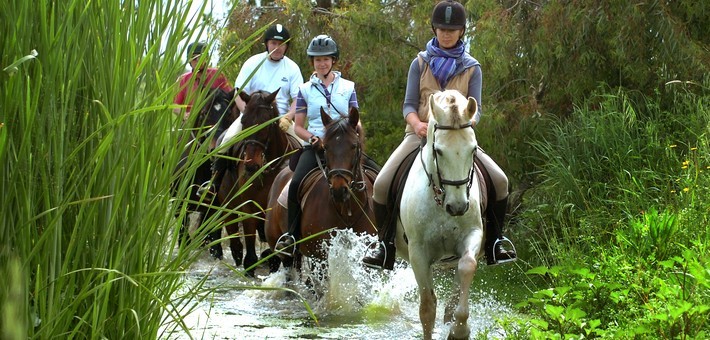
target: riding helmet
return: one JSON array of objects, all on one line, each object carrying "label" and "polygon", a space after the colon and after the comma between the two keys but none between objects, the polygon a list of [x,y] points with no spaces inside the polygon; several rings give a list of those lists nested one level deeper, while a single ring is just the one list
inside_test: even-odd
[{"label": "riding helmet", "polygon": [[271,26],[265,31],[264,36],[264,43],[266,44],[268,40],[275,40],[279,41],[286,42],[290,39],[290,34],[288,30],[284,26],[280,24],[276,24]]},{"label": "riding helmet", "polygon": [[336,61],[339,57],[339,50],[336,43],[330,36],[326,35],[319,35],[312,39],[307,49],[307,54],[309,57],[322,56],[332,56]]},{"label": "riding helmet", "polygon": [[207,51],[207,47],[206,44],[200,42],[196,42],[188,45],[186,55],[188,61],[192,60],[193,58],[198,57],[202,54]]},{"label": "riding helmet", "polygon": [[460,29],[465,30],[466,26],[466,13],[464,7],[461,3],[451,0],[445,0],[438,3],[433,9],[431,22],[433,31],[437,28],[444,29],[451,29],[456,30]]}]

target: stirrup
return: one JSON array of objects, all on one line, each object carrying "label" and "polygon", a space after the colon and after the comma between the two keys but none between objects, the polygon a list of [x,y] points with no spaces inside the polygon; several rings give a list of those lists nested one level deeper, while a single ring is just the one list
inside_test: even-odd
[{"label": "stirrup", "polygon": [[208,180],[200,185],[197,190],[197,195],[199,196],[203,196],[205,193],[214,194],[213,189],[212,181],[210,180]]},{"label": "stirrup", "polygon": [[[495,240],[493,247],[493,251],[492,255],[493,259],[493,265],[497,265],[502,264],[513,262],[517,260],[517,252],[514,245],[511,240],[504,236]],[[502,247],[503,244],[508,244],[512,247],[512,251],[515,255],[515,258],[503,259],[500,260],[496,259],[496,246],[500,245]]]},{"label": "stirrup", "polygon": [[[296,256],[295,255],[296,246],[295,245],[296,241],[294,236],[288,233],[284,233],[284,234],[280,236],[276,243],[274,248],[275,248],[276,253],[280,253],[287,256],[292,257]],[[289,245],[280,249],[276,249],[279,244],[285,239],[283,238],[290,238],[293,242]],[[283,249],[288,248],[288,247],[292,247],[291,253],[288,252]]]},{"label": "stirrup", "polygon": [[[383,241],[379,241],[379,242],[370,244],[367,249],[370,249],[370,255],[366,255],[362,260],[363,264],[367,267],[375,269],[381,269],[392,270],[394,266],[394,258],[397,254],[388,254],[389,252],[387,244]],[[371,248],[373,244],[378,245],[373,251]],[[382,254],[382,258],[380,259],[375,255]],[[388,255],[394,257],[388,261]],[[375,251],[375,254],[371,253]]]}]

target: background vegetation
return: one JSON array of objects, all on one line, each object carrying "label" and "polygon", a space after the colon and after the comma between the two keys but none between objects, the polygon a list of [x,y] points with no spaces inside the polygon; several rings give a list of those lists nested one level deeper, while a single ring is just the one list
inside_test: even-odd
[{"label": "background vegetation", "polygon": [[[304,52],[310,38],[323,32],[332,35],[343,50],[338,68],[356,83],[368,140],[368,152],[382,163],[401,139],[404,124],[400,114],[408,64],[432,36],[428,19],[434,1],[298,1],[239,1],[223,30],[210,18],[189,18],[183,5],[172,1],[114,2],[28,2],[11,0],[0,13],[0,101],[0,153],[1,167],[0,274],[8,283],[0,292],[0,338],[16,339],[30,337],[157,337],[161,325],[173,321],[182,302],[195,296],[175,297],[189,252],[174,253],[174,215],[183,214],[167,192],[179,151],[171,110],[174,78],[184,69],[181,40],[193,40],[203,30],[220,43],[221,68],[232,80],[247,57],[264,49],[255,32],[274,20],[284,23],[293,34],[289,53],[307,77],[311,69]],[[529,275],[522,279],[532,290],[515,302],[525,317],[501,321],[510,338],[706,338],[710,330],[709,211],[708,207],[710,131],[710,5],[700,1],[540,1],[464,0],[470,18],[466,39],[484,71],[484,119],[476,131],[485,149],[508,171],[515,196],[509,228]]]}]

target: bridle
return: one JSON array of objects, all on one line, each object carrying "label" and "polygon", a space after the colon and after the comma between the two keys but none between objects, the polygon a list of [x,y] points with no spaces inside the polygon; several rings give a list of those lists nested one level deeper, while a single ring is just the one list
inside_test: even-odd
[{"label": "bridle", "polygon": [[[436,141],[436,130],[459,130],[468,128],[472,128],[472,124],[469,120],[467,123],[457,126],[450,126],[435,124],[433,134],[432,132],[433,139],[431,143],[432,151],[436,173],[439,185],[437,186],[433,179],[433,175],[427,170],[426,165],[423,159],[422,152],[420,152],[420,160],[429,180],[430,187],[432,188],[437,205],[441,206],[445,200],[446,192],[443,186],[446,185],[458,187],[465,184],[468,192],[472,186],[474,178],[475,167],[473,161],[472,163],[467,178],[458,180],[450,180],[442,178],[436,150],[433,149]],[[475,162],[477,148],[473,152],[473,159]]]},{"label": "bridle", "polygon": [[[360,176],[362,172],[361,167],[362,148],[359,135],[356,131],[357,142],[356,143],[355,155],[350,165],[350,169],[340,168],[330,168],[327,164],[323,164],[320,157],[316,157],[319,169],[323,172],[323,174],[327,181],[330,190],[333,190],[332,179],[336,177],[340,177],[347,181],[348,177],[352,179],[349,184],[349,189],[360,192],[364,191],[366,188],[366,181]],[[324,154],[328,151],[324,150]]]},{"label": "bridle", "polygon": [[[272,133],[267,133],[267,138],[265,142],[262,142],[256,139],[246,139],[241,142],[239,147],[240,153],[240,159],[246,159],[246,147],[253,145],[261,148],[262,151],[261,154],[262,159],[266,159],[266,153],[271,140]],[[261,103],[256,106],[257,111],[264,110],[277,110],[272,104],[268,103]],[[267,173],[274,169],[274,168],[278,167],[278,164],[274,164],[274,165],[266,169],[264,169],[263,173]],[[254,137],[254,134],[250,135]]]}]

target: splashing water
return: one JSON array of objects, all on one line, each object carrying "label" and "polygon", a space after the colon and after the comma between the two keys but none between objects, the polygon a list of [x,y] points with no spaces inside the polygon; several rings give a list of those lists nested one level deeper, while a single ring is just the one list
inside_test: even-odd
[{"label": "splashing water", "polygon": [[[357,235],[349,230],[334,232],[326,262],[305,261],[300,278],[294,270],[280,269],[277,273],[268,274],[266,267],[257,269],[257,279],[247,279],[229,269],[224,263],[234,263],[226,251],[224,262],[211,260],[207,256],[190,269],[185,278],[185,291],[207,275],[205,286],[216,292],[200,303],[195,310],[181,315],[191,335],[173,325],[169,325],[163,329],[162,339],[218,338],[223,339],[295,339],[299,338],[322,339],[419,339],[422,335],[419,319],[417,286],[412,270],[406,263],[398,261],[393,271],[372,270],[362,265],[360,261],[374,237]],[[511,308],[496,300],[494,291],[485,292],[478,281],[474,281],[470,301],[472,336],[481,332],[503,336],[494,321],[500,316],[512,314]],[[434,337],[445,339],[450,328],[443,323],[444,308],[443,303],[450,293],[446,282],[437,287],[438,305]],[[313,321],[300,297],[281,288],[292,289],[305,299],[319,321]]]}]

